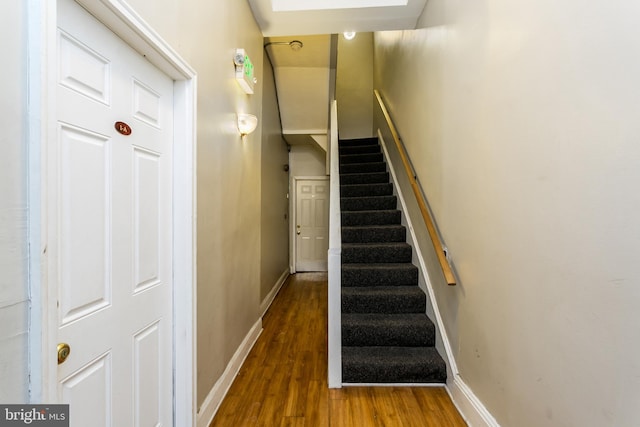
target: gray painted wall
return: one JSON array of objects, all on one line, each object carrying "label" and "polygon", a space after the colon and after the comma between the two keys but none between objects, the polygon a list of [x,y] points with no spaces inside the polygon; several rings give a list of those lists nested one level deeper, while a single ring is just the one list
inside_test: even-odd
[{"label": "gray painted wall", "polygon": [[640,5],[619,0],[600,4],[571,0],[560,2],[526,2],[429,0],[417,31],[375,33],[375,86],[381,90],[409,152],[451,255],[459,278],[458,287],[436,286],[436,292],[462,378],[503,426],[534,427],[577,426],[629,426],[638,424],[637,403],[640,398],[640,312],[637,308],[640,297],[640,223],[637,219],[640,197],[635,188],[640,180],[640,134],[638,82],[640,59],[636,17],[640,14]]},{"label": "gray painted wall", "polygon": [[289,271],[289,217],[289,200],[288,196],[289,188],[289,173],[283,169],[289,163],[287,146],[281,134],[277,102],[273,80],[273,71],[266,56],[263,60],[264,72],[261,80],[263,85],[262,145],[261,207],[262,211],[261,224],[261,287],[260,298],[262,303],[268,297],[274,285],[283,274]]},{"label": "gray painted wall", "polygon": [[342,35],[338,35],[338,49],[336,79],[336,97],[338,104],[339,137],[342,139],[361,138],[371,137],[375,135],[373,123],[373,72],[373,33],[358,33],[354,39],[346,40]]},{"label": "gray painted wall", "polygon": [[[316,145],[306,144],[300,144],[298,145],[291,145],[289,156],[290,162],[290,176],[326,176],[326,152]],[[290,190],[295,192],[295,189]]]}]

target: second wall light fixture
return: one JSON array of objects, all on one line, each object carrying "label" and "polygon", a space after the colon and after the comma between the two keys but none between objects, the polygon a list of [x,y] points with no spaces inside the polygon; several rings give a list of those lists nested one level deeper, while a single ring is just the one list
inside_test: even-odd
[{"label": "second wall light fixture", "polygon": [[258,123],[258,119],[255,115],[251,114],[239,113],[237,116],[237,126],[241,136],[243,137],[253,132],[256,128]]}]

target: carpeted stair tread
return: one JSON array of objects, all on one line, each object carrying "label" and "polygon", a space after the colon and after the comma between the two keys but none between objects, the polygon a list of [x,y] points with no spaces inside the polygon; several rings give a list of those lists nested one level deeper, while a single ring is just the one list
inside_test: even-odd
[{"label": "carpeted stair tread", "polygon": [[362,145],[371,145],[378,144],[378,138],[376,137],[371,137],[367,138],[345,139],[339,141],[339,147],[359,146]]},{"label": "carpeted stair tread", "polygon": [[342,345],[347,346],[407,346],[411,347],[422,346],[430,346],[435,344],[435,329],[433,324],[424,313],[403,313],[399,314],[391,313],[342,313]]},{"label": "carpeted stair tread", "polygon": [[351,226],[342,228],[341,234],[343,243],[360,243],[383,242],[406,242],[406,228],[401,225],[395,225]]},{"label": "carpeted stair tread", "polygon": [[361,154],[378,153],[380,152],[380,146],[377,144],[369,144],[365,145],[348,146],[339,147],[339,155]]},{"label": "carpeted stair tread", "polygon": [[392,314],[407,313],[425,313],[426,309],[426,298],[424,292],[417,286],[375,286],[371,287],[343,287],[341,291],[342,293],[342,313],[388,313]]},{"label": "carpeted stair tread", "polygon": [[414,265],[410,263],[381,263],[377,264],[371,263],[354,263],[350,264],[342,264],[341,281],[343,287],[358,286],[409,286],[418,284],[418,268]]},{"label": "carpeted stair tread", "polygon": [[382,162],[349,163],[347,164],[342,164],[339,169],[341,174],[359,173],[374,172],[387,172],[386,163]]},{"label": "carpeted stair tread", "polygon": [[401,220],[401,212],[396,209],[394,210],[388,210],[358,211],[346,211],[341,213],[341,222],[342,226],[354,226],[400,224]]},{"label": "carpeted stair tread", "polygon": [[342,352],[343,382],[348,383],[446,383],[446,365],[434,347],[343,347]]},{"label": "carpeted stair tread", "polygon": [[401,242],[376,242],[372,243],[342,243],[342,264],[353,263],[362,263],[366,262],[379,263],[398,263],[411,262],[412,256],[412,248],[409,244]]},{"label": "carpeted stair tread", "polygon": [[389,172],[368,172],[366,173],[362,173],[340,174],[340,181],[342,185],[365,184],[373,184],[377,183],[381,184],[389,182]]},{"label": "carpeted stair tread", "polygon": [[387,195],[383,196],[373,196],[351,197],[341,197],[340,202],[342,211],[382,210],[391,210],[396,208],[397,204],[397,197],[393,195]]},{"label": "carpeted stair tread", "polygon": [[394,194],[392,184],[386,182],[384,183],[368,183],[362,184],[340,185],[340,193],[341,197],[354,197],[377,196],[386,196]]},{"label": "carpeted stair tread", "polygon": [[383,161],[383,154],[379,152],[377,153],[355,154],[347,154],[339,156],[339,163],[340,165],[356,163],[379,162]]}]

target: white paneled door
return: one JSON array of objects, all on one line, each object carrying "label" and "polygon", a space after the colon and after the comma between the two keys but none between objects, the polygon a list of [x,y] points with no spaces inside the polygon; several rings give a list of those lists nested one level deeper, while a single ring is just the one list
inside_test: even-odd
[{"label": "white paneled door", "polygon": [[58,292],[58,342],[69,346],[69,356],[58,364],[58,399],[70,405],[71,427],[172,426],[173,408],[172,226],[173,81],[146,60],[72,0],[58,0],[58,89],[57,98],[58,140],[49,145],[50,202],[49,241],[52,270],[49,277],[56,281]]},{"label": "white paneled door", "polygon": [[309,271],[327,271],[328,245],[329,181],[325,177],[320,179],[296,179],[296,271],[300,272]]}]

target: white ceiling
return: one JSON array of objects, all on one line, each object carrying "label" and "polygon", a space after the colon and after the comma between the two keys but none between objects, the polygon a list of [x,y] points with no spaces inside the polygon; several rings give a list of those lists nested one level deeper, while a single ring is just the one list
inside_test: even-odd
[{"label": "white ceiling", "polygon": [[[330,44],[331,38],[329,34],[323,35],[300,35],[284,37],[266,37],[264,41],[274,67],[327,67],[330,60]],[[288,43],[294,40],[300,41],[304,46],[298,50],[293,50],[290,46],[281,43]]]},{"label": "white ceiling", "polygon": [[309,10],[341,9],[350,8],[379,7],[394,6],[403,6],[407,4],[407,0],[272,0],[271,2],[273,11]]},{"label": "white ceiling", "polygon": [[[299,35],[290,37],[265,37],[265,48],[273,65],[277,87],[283,134],[309,135],[326,133],[328,122],[329,86],[331,50],[331,35]],[[287,43],[294,40],[301,42],[303,47],[294,51]],[[308,137],[304,141],[312,141]]]},{"label": "white ceiling", "polygon": [[313,34],[337,34],[346,31],[354,31],[363,32],[408,29],[414,29],[427,0],[248,0],[256,20],[264,36],[308,35]]},{"label": "white ceiling", "polygon": [[[328,124],[328,112],[331,70],[336,64],[331,61],[332,51],[331,34],[340,34],[346,31],[366,32],[407,29],[414,29],[427,0],[247,0],[265,38],[265,48],[273,64],[277,88],[282,127],[285,137],[290,144],[299,142],[308,143],[313,140],[312,136],[326,135]],[[287,43],[295,40],[302,42],[303,48],[294,51]]]}]

